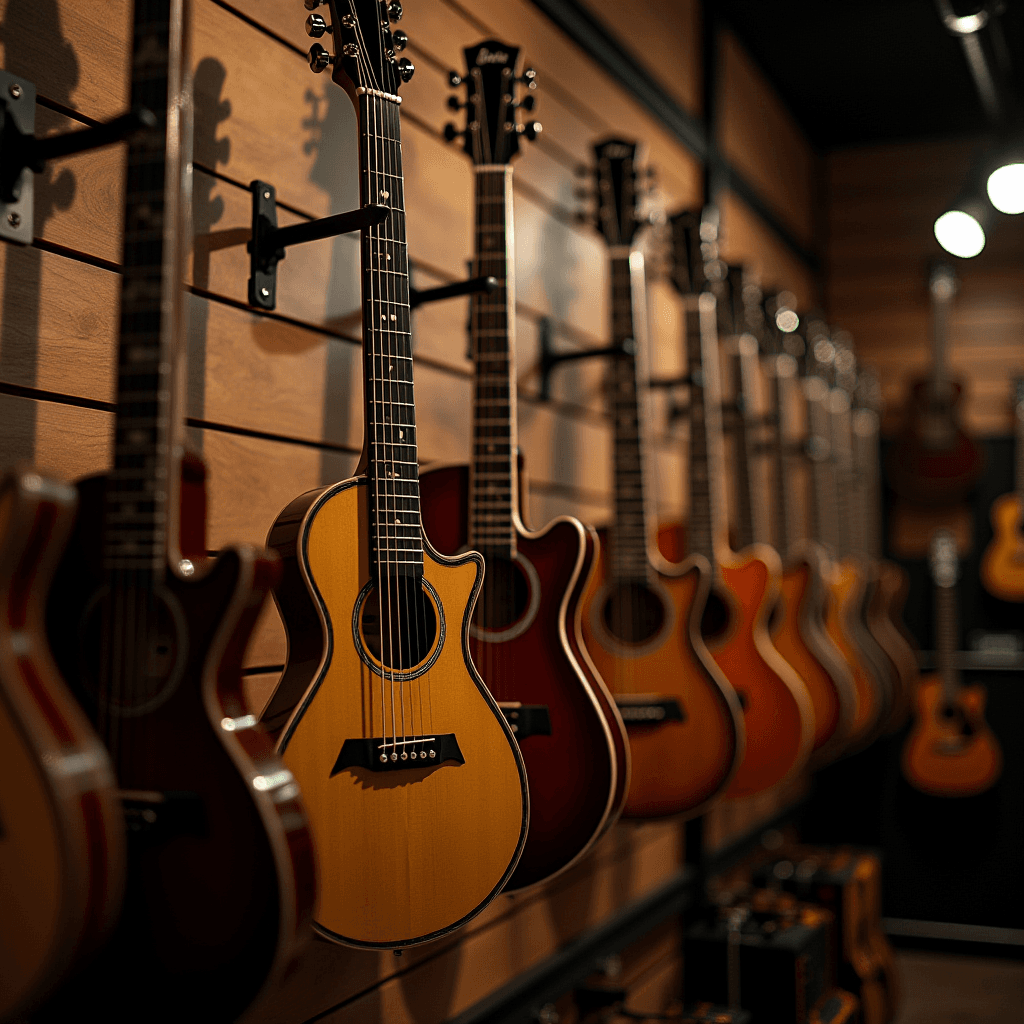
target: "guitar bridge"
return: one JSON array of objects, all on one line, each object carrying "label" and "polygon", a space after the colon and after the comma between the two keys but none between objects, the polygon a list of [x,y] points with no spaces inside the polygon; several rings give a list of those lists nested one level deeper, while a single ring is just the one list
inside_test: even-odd
[{"label": "guitar bridge", "polygon": [[686,722],[687,716],[678,698],[649,694],[631,694],[629,695],[616,695],[616,703],[624,723],[628,726],[656,726],[671,721]]},{"label": "guitar bridge", "polygon": [[338,758],[330,774],[330,778],[350,768],[361,768],[376,772],[408,770],[431,767],[448,762],[464,765],[465,759],[459,747],[454,733],[395,737],[376,737],[345,740]]}]

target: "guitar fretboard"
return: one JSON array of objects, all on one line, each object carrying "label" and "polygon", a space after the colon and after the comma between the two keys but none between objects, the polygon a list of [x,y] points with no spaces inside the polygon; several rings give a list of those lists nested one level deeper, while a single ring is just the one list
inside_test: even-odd
[{"label": "guitar fretboard", "polygon": [[514,361],[514,279],[509,257],[512,240],[512,167],[491,167],[476,168],[475,275],[492,275],[500,284],[494,292],[474,296],[471,301],[470,335],[475,369],[470,497],[470,544],[486,553],[510,558],[517,547],[513,516],[517,499],[516,444],[516,393]]},{"label": "guitar fretboard", "polygon": [[941,681],[944,699],[949,704],[954,703],[959,687],[959,674],[955,661],[959,638],[957,606],[957,586],[935,586],[935,644],[938,674]]},{"label": "guitar fretboard", "polygon": [[614,425],[614,519],[610,533],[610,562],[612,578],[617,581],[644,580],[648,569],[642,437],[637,381],[635,312],[633,298],[635,288],[642,294],[643,263],[639,252],[628,255],[614,255],[611,261],[612,315],[612,344],[624,348],[624,354],[613,359],[609,368],[610,402]]},{"label": "guitar fretboard", "polygon": [[106,492],[103,561],[107,573],[159,571],[165,561],[169,500],[171,388],[174,317],[177,220],[177,124],[169,124],[170,99],[176,95],[180,71],[180,6],[177,0],[148,0],[134,4],[131,102],[155,113],[157,124],[134,135],[128,145],[121,294],[113,464]]},{"label": "guitar fretboard", "polygon": [[399,109],[397,98],[364,93],[359,98],[362,203],[389,206],[392,214],[382,223],[362,233],[363,346],[370,518],[370,553],[374,572],[419,577],[422,573],[423,562],[409,298],[409,271],[406,239]]}]

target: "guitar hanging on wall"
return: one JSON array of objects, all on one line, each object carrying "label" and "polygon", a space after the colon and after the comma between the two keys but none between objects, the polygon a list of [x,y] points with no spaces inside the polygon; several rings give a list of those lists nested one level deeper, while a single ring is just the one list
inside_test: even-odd
[{"label": "guitar hanging on wall", "polygon": [[286,704],[298,702],[278,735],[278,748],[303,790],[319,852],[322,885],[313,925],[324,938],[369,948],[396,948],[438,937],[458,928],[487,905],[509,879],[523,850],[530,815],[525,766],[511,729],[474,668],[470,653],[470,624],[483,577],[483,558],[473,551],[449,559],[436,553],[423,533],[419,485],[398,87],[414,73],[409,59],[395,57],[407,38],[381,15],[402,16],[399,3],[385,8],[375,0],[330,0],[334,55],[315,43],[309,53],[314,72],[333,67],[333,80],[350,95],[357,112],[361,203],[389,206],[390,218],[362,232],[364,444],[357,477],[297,497],[279,516],[268,539],[285,561],[285,578],[276,595],[289,639],[288,661],[279,691],[270,701],[277,723]]},{"label": "guitar hanging on wall", "polygon": [[599,567],[588,589],[583,617],[584,642],[614,695],[627,726],[632,754],[632,780],[624,814],[641,817],[698,812],[728,784],[744,751],[742,713],[734,691],[716,667],[698,632],[709,584],[708,566],[699,556],[672,567],[651,545],[645,488],[643,420],[637,375],[638,349],[646,342],[644,260],[633,244],[641,225],[637,208],[636,143],[613,139],[596,144],[597,224],[608,246],[610,259],[613,358],[608,371],[608,392],[614,432],[614,519],[602,538]]},{"label": "guitar hanging on wall", "polygon": [[512,724],[526,765],[530,791],[530,829],[523,855],[505,890],[531,885],[565,868],[590,848],[615,812],[616,775],[628,766],[618,764],[611,729],[623,728],[617,720],[607,721],[596,691],[605,685],[573,651],[569,634],[575,630],[581,592],[592,571],[584,527],[577,519],[563,515],[538,531],[527,530],[519,517],[515,356],[515,307],[512,160],[518,152],[521,133],[533,138],[538,126],[516,124],[516,108],[533,109],[533,93],[516,102],[516,86],[536,84],[532,71],[516,78],[519,50],[494,39],[465,50],[467,73],[451,80],[468,84],[464,146],[475,168],[475,253],[472,276],[493,276],[500,283],[497,291],[471,299],[470,336],[475,369],[471,465],[438,468],[422,474],[420,484],[424,531],[441,553],[452,555],[472,547],[483,553],[487,570],[471,628],[472,660]]},{"label": "guitar hanging on wall", "polygon": [[74,535],[50,594],[47,626],[57,663],[109,749],[120,786],[128,839],[128,883],[118,928],[102,954],[41,1012],[39,1020],[67,1020],[93,1005],[113,1020],[181,1021],[200,1012],[205,1019],[233,1021],[248,1009],[292,960],[307,932],[316,887],[313,851],[297,786],[243,700],[241,657],[278,568],[275,560],[249,547],[228,548],[216,560],[183,558],[177,530],[195,533],[177,514],[181,460],[176,434],[183,329],[181,225],[190,188],[185,136],[184,38],[188,17],[182,0],[137,0],[134,6],[131,103],[155,111],[154,125],[132,137],[128,149],[113,466],[107,475],[79,482],[80,508]]}]

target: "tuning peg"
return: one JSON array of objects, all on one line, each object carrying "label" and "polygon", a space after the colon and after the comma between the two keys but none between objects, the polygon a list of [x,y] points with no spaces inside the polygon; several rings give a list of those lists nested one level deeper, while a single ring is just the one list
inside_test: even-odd
[{"label": "tuning peg", "polygon": [[449,122],[445,126],[443,130],[444,137],[449,143],[454,141],[457,138],[463,136],[466,132],[460,132],[453,123]]},{"label": "tuning peg", "polygon": [[456,96],[450,96],[447,100],[447,107],[453,111],[457,111],[467,106],[467,104],[461,103]]},{"label": "tuning peg", "polygon": [[335,58],[330,55],[320,44],[317,43],[312,45],[308,53],[308,62],[311,69],[314,73],[321,73],[335,62]]},{"label": "tuning peg", "polygon": [[533,141],[542,131],[542,124],[538,121],[533,121],[517,125],[517,132],[526,136],[529,140]]},{"label": "tuning peg", "polygon": [[320,14],[313,13],[306,19],[305,28],[307,35],[314,38],[320,38],[326,33],[332,33],[332,28]]},{"label": "tuning peg", "polygon": [[588,165],[582,164],[578,164],[574,166],[573,171],[574,176],[579,179],[587,179],[591,177],[591,169]]},{"label": "tuning peg", "polygon": [[537,74],[534,68],[526,68],[521,76],[518,80],[530,89],[536,89],[536,80]]},{"label": "tuning peg", "polygon": [[408,35],[404,30],[398,29],[392,33],[392,37],[395,49],[402,52],[406,47],[408,43]]},{"label": "tuning peg", "polygon": [[388,17],[391,22],[397,22],[401,20],[403,16],[403,8],[399,0],[392,0],[387,6],[387,13]]},{"label": "tuning peg", "polygon": [[329,0],[304,0],[304,6],[307,11],[315,11],[320,6],[326,4]]},{"label": "tuning peg", "polygon": [[529,94],[516,104],[517,107],[531,113],[535,105],[535,97],[531,94]]},{"label": "tuning peg", "polygon": [[576,186],[573,191],[574,197],[580,200],[591,200],[595,197],[595,193],[589,188],[585,186]]},{"label": "tuning peg", "polygon": [[408,83],[412,78],[415,72],[415,67],[408,58],[401,58],[398,63],[398,72],[401,79],[404,83]]},{"label": "tuning peg", "polygon": [[448,78],[450,87],[455,88],[461,85],[463,81],[462,77],[457,72],[453,70],[448,72]]}]

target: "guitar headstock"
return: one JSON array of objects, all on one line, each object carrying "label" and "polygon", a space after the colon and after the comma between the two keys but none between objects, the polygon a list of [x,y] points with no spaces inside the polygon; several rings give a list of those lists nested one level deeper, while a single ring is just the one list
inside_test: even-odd
[{"label": "guitar headstock", "polygon": [[1019,377],[1014,379],[1014,406],[1016,415],[1018,419],[1024,421],[1024,377]]},{"label": "guitar headstock", "polygon": [[[314,43],[309,50],[308,58],[311,69],[318,74],[333,66],[332,79],[354,98],[361,92],[373,92],[393,96],[397,95],[400,84],[411,80],[415,69],[411,61],[396,56],[407,46],[408,36],[403,30],[391,27],[403,17],[401,0],[304,0],[304,6],[311,12],[306,21],[306,33],[316,39],[329,35],[333,43],[333,54],[319,43]],[[323,6],[328,8],[331,20],[329,25],[320,10]]]},{"label": "guitar headstock", "polygon": [[958,289],[958,280],[955,270],[952,265],[942,259],[933,263],[929,270],[929,289],[933,302],[942,303],[950,302],[955,296]]},{"label": "guitar headstock", "polygon": [[707,207],[699,213],[692,211],[682,211],[669,218],[671,238],[671,280],[678,292],[684,295],[696,294],[709,289],[710,284],[728,279],[728,268],[720,259],[718,253],[718,215],[715,207]]},{"label": "guitar headstock", "polygon": [[[466,127],[460,132],[452,122],[445,126],[444,133],[448,142],[462,136],[464,148],[476,166],[508,164],[519,151],[521,135],[533,141],[543,128],[537,120],[523,123],[517,120],[517,110],[533,111],[537,72],[528,67],[520,76],[516,75],[520,49],[492,39],[464,50],[467,71],[463,76],[454,71],[449,73],[449,82],[454,89],[464,84],[467,88],[467,100],[461,104],[455,95],[448,99],[449,109],[466,109]],[[526,94],[520,98],[516,95],[519,88],[525,88]]]},{"label": "guitar headstock", "polygon": [[956,541],[952,531],[944,529],[939,529],[932,535],[929,551],[929,560],[932,577],[936,586],[943,588],[950,588],[956,585],[958,574],[958,555]]},{"label": "guitar headstock", "polygon": [[596,185],[596,225],[609,247],[631,246],[639,230],[649,222],[649,218],[641,216],[639,208],[646,191],[646,179],[649,173],[637,170],[639,147],[637,143],[619,139],[608,139],[594,145],[594,174]]}]

